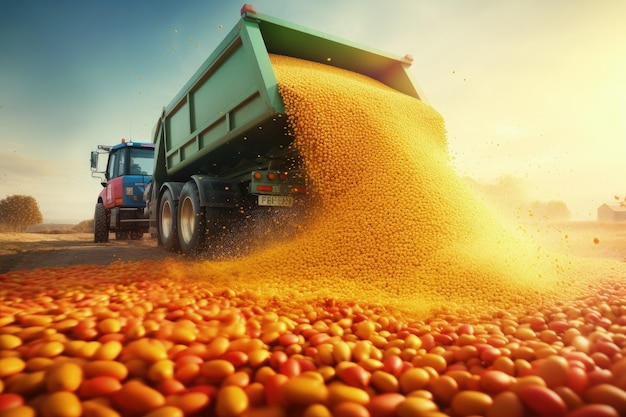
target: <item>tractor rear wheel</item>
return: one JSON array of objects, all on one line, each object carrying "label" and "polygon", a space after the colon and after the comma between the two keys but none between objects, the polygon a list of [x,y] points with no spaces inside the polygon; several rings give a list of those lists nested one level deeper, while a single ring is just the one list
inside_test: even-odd
[{"label": "tractor rear wheel", "polygon": [[115,236],[116,240],[128,240],[130,236],[130,232],[123,230],[119,231],[117,231],[115,232]]},{"label": "tractor rear wheel", "polygon": [[109,241],[109,231],[108,218],[107,211],[102,203],[97,203],[95,208],[94,221],[94,243],[105,243]]}]

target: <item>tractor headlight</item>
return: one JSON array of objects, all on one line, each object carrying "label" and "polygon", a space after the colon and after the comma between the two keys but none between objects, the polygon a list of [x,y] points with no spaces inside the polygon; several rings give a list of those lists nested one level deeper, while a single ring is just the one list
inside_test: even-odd
[{"label": "tractor headlight", "polygon": [[132,186],[128,187],[125,187],[125,195],[128,196],[133,196],[134,192],[132,191],[134,191]]}]

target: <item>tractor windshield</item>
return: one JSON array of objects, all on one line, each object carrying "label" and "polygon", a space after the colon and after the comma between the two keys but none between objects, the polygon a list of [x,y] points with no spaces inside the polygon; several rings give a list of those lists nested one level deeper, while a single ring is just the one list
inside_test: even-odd
[{"label": "tractor windshield", "polygon": [[129,148],[130,152],[130,175],[151,175],[153,167],[154,151],[152,148],[133,148]]}]

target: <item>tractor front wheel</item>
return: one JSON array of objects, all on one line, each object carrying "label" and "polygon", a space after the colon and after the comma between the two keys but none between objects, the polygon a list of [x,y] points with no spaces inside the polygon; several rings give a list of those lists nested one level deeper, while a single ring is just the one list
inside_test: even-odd
[{"label": "tractor front wheel", "polygon": [[107,211],[102,203],[97,203],[95,208],[94,221],[94,243],[105,243],[109,241],[109,233],[108,216]]}]

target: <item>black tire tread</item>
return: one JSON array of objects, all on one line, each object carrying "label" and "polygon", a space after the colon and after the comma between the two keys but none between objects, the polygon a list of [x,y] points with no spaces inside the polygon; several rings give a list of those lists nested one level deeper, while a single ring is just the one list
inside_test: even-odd
[{"label": "black tire tread", "polygon": [[97,203],[95,208],[94,221],[94,243],[105,243],[109,241],[108,215],[103,203]]}]

